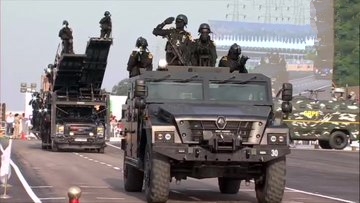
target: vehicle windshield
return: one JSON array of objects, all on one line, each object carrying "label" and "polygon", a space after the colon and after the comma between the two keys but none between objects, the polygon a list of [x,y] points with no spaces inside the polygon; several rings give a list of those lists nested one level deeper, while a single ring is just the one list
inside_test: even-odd
[{"label": "vehicle windshield", "polygon": [[165,81],[161,82],[148,82],[147,84],[148,90],[148,94],[147,99],[162,100],[162,99],[171,100],[203,100],[203,87],[202,83],[198,82],[168,82]]},{"label": "vehicle windshield", "polygon": [[239,101],[243,102],[244,101],[268,101],[269,99],[267,94],[266,85],[264,84],[253,84],[249,83],[245,84],[240,84],[226,83],[222,84],[214,83],[210,83],[209,86],[209,98],[210,100],[221,101]]}]

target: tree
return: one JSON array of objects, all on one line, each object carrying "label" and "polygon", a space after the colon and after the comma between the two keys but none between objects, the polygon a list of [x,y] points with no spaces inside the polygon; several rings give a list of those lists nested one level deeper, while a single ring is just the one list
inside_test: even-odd
[{"label": "tree", "polygon": [[347,84],[350,86],[359,86],[359,33],[360,5],[360,1],[354,0],[335,0],[334,11],[335,9],[335,22],[334,26],[335,38],[335,51],[334,78],[334,83],[338,86],[344,86]]},{"label": "tree", "polygon": [[129,79],[127,78],[122,80],[119,83],[112,88],[112,92],[111,93],[115,95],[121,95],[126,96],[128,92],[129,85],[130,83],[129,84]]}]

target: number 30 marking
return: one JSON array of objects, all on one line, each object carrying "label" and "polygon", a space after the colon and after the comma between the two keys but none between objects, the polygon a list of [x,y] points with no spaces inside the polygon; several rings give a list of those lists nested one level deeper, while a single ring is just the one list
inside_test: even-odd
[{"label": "number 30 marking", "polygon": [[279,154],[277,149],[272,149],[271,152],[271,156],[273,157],[277,157]]}]

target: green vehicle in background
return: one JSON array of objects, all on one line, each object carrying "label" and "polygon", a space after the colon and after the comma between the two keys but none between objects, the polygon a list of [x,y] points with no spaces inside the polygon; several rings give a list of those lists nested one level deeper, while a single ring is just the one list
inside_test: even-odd
[{"label": "green vehicle in background", "polygon": [[284,119],[290,129],[291,140],[317,141],[322,149],[333,149],[342,150],[350,143],[353,141],[359,140],[359,104],[355,101],[343,99],[345,91],[341,91],[340,87],[335,89],[338,91],[333,92],[333,100],[316,100],[318,91],[308,90],[310,93],[310,97],[300,96],[295,96],[292,101],[293,107],[292,113],[288,117]]}]

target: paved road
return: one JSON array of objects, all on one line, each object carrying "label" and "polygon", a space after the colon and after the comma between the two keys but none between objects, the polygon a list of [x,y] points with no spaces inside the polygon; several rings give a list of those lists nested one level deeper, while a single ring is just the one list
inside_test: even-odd
[{"label": "paved road", "polygon": [[[42,202],[51,203],[66,202],[67,198],[66,193],[68,188],[73,185],[80,186],[82,190],[81,202],[131,202],[136,203],[145,202],[144,193],[126,193],[123,188],[122,173],[122,154],[119,149],[107,146],[105,154],[82,152],[47,152],[40,150],[40,141],[27,141],[15,140],[13,143],[12,160],[20,169],[31,189]],[[284,203],[306,203],[359,202],[359,153],[355,152],[294,150],[287,160],[288,170],[287,186],[289,187],[285,192]],[[242,185],[238,195],[224,195],[219,193],[216,179],[207,179],[203,180],[189,179],[178,184],[172,183],[169,203],[182,202],[217,202],[228,203],[232,202],[247,203],[256,203],[256,199],[252,183],[248,186]],[[27,195],[14,171],[9,183],[13,185],[8,191],[12,198],[7,200],[0,199],[0,202],[9,203],[17,202],[21,203],[32,202],[31,198]],[[308,194],[296,190],[301,190],[318,194]],[[4,188],[0,188],[2,194]],[[335,197],[330,198],[325,196]]]}]

